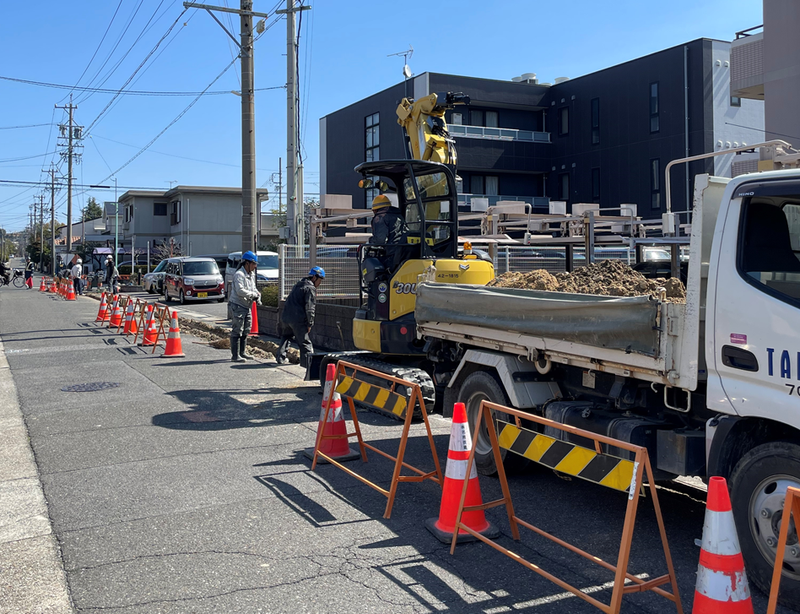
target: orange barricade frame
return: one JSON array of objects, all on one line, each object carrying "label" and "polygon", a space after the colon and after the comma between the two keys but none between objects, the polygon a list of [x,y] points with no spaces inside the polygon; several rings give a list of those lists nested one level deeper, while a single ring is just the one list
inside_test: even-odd
[{"label": "orange barricade frame", "polygon": [[[482,425],[487,424],[503,498],[475,506],[464,506],[468,484],[465,480],[458,508],[450,553],[454,553],[460,528],[466,532],[559,586],[608,614],[618,614],[623,595],[629,593],[651,591],[675,603],[678,614],[683,614],[678,587],[667,539],[648,453],[645,448],[483,400],[481,404],[478,417],[473,432],[478,434]],[[632,463],[602,451],[601,444],[634,453],[631,482],[628,488],[628,498],[619,553],[616,566],[607,562],[568,543],[517,517],[515,513],[501,456],[499,438],[492,412],[505,414],[514,418],[514,423],[496,422],[504,428],[508,426],[544,439],[555,439],[521,426],[521,420],[552,428],[594,441],[594,450],[569,442],[572,449],[578,448],[583,454],[620,460],[624,463]],[[520,540],[519,525],[615,573],[610,605],[605,604],[476,532],[461,522],[462,512],[495,507],[505,505],[514,540]],[[640,489],[644,491],[643,478],[645,472],[657,520],[668,573],[647,581],[627,573]],[[472,445],[465,474],[470,475],[474,463],[476,446]],[[672,587],[672,593],[658,587],[669,582]],[[526,450],[524,456],[537,463],[539,460],[528,455]],[[626,579],[632,583],[626,587]],[[518,454],[516,450],[508,450]]]},{"label": "orange barricade frame", "polygon": [[800,488],[790,487],[787,490],[784,502],[779,537],[768,605],[767,614],[775,614],[776,611],[783,566],[783,561],[788,539],[788,531],[792,514],[794,517],[796,527],[800,526]]},{"label": "orange barricade frame", "polygon": [[[442,486],[443,478],[424,401],[419,385],[408,381],[355,364],[344,361],[337,361],[333,390],[337,389],[345,379],[383,390],[390,396],[399,396],[395,392],[396,386],[402,386],[412,391],[405,407],[405,417],[397,457],[393,456],[363,441],[352,395],[340,392],[340,396],[347,399],[351,417],[353,421],[354,431],[338,435],[323,435],[331,413],[331,405],[335,396],[332,390],[325,404],[325,414],[318,428],[311,470],[315,470],[318,458],[322,458],[329,463],[339,468],[387,497],[387,503],[383,518],[390,518],[399,482],[420,482],[429,479]],[[321,442],[325,439],[347,439],[357,436],[362,462],[367,462],[366,448],[394,462],[394,468],[390,488],[386,490],[346,467],[334,459],[319,451]],[[433,471],[425,472],[403,461],[410,427],[417,402],[424,422],[435,467]],[[388,391],[374,384],[363,382],[354,378],[358,373],[378,378],[392,384]],[[403,467],[412,471],[418,475],[400,475]]]},{"label": "orange barricade frame", "polygon": [[119,333],[124,327],[126,317],[127,307],[129,303],[134,299],[126,295],[120,295],[120,302],[119,304],[122,316],[119,324],[116,329],[116,332]]},{"label": "orange barricade frame", "polygon": [[[134,305],[133,315],[132,319],[137,321],[137,333],[138,331],[138,319],[140,315],[144,312],[144,309],[148,303],[144,301],[137,297],[138,298],[133,299]],[[131,333],[129,329],[129,332],[125,334],[126,338],[131,334],[137,335],[135,333]],[[136,335],[134,341],[134,345],[136,342]]]},{"label": "orange barricade frame", "polygon": [[[153,345],[153,349],[151,353],[154,354],[159,343],[159,339],[162,338],[165,344],[168,337],[168,331],[170,319],[170,310],[168,305],[163,305],[159,303],[155,303],[154,310],[154,314],[157,318],[157,333]],[[165,322],[167,327],[165,331]]]}]

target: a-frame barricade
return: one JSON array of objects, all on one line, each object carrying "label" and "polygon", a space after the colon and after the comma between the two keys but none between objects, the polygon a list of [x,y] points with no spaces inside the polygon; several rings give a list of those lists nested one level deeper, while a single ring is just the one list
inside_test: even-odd
[{"label": "a-frame barricade", "polygon": [[[466,532],[599,609],[607,614],[619,614],[623,594],[651,591],[673,602],[678,614],[683,614],[676,578],[668,544],[649,457],[645,448],[483,400],[473,432],[480,433],[483,424],[487,426],[503,497],[477,506],[464,506],[469,481],[465,481],[457,513],[451,550],[454,554],[460,528]],[[627,494],[628,498],[619,552],[615,566],[520,519],[515,512],[502,460],[501,449],[556,470]],[[520,525],[613,572],[614,578],[610,604],[604,603],[476,532],[460,521],[464,512],[495,507],[505,505],[514,540],[520,540]],[[659,530],[668,573],[646,581],[627,572],[640,490],[644,491],[643,480],[646,475]],[[593,441],[594,449],[552,437],[522,426],[522,421],[564,432]],[[468,456],[466,475],[470,475],[475,459],[475,445]],[[493,418],[493,414],[505,414],[515,420],[508,422]],[[603,452],[603,445],[614,450],[617,456]],[[672,593],[659,587],[671,583]]]},{"label": "a-frame barricade", "polygon": [[153,343],[153,348],[151,353],[154,354],[159,342],[161,338],[165,344],[168,337],[168,334],[170,322],[170,313],[169,306],[164,304],[156,303],[154,307],[157,326],[157,332],[156,337]]},{"label": "a-frame barricade", "polygon": [[[134,299],[132,319],[137,322],[137,333],[139,328],[138,323],[138,319],[140,318],[140,314],[144,314],[145,306],[147,305],[147,301],[142,300],[138,297]],[[134,328],[131,326],[125,336],[127,339],[130,334],[135,334],[134,343],[136,345],[136,333],[131,332],[130,328]]]},{"label": "a-frame barricade", "polygon": [[116,329],[117,334],[124,329],[125,322],[128,304],[133,300],[131,296],[125,295],[120,295],[119,305],[121,312],[122,316],[119,324]]},{"label": "a-frame barricade", "polygon": [[795,527],[800,527],[800,488],[788,487],[785,496],[781,520],[781,524],[770,593],[768,605],[767,614],[775,614],[776,611],[782,572],[784,567],[784,558],[789,534],[790,522],[793,516]]},{"label": "a-frame barricade", "polygon": [[[344,471],[387,497],[384,519],[390,517],[399,482],[421,482],[428,479],[442,486],[443,478],[420,385],[345,361],[338,361],[336,368],[335,390],[347,401],[354,428],[353,432],[336,435],[325,435],[326,425],[334,416],[330,410],[335,394],[328,395],[323,418],[318,430],[311,470],[316,468],[317,460],[321,458]],[[367,461],[366,448],[394,462],[394,468],[389,490],[384,489],[319,450],[323,439],[339,439],[357,437],[363,463]],[[386,408],[399,417],[404,415],[403,426],[396,457],[363,441],[354,401],[360,401],[370,399],[370,404]],[[435,470],[425,472],[403,461],[410,428],[417,404],[426,430]],[[359,374],[386,381],[387,388],[360,380]],[[407,398],[395,391],[399,387],[404,387],[412,393]],[[401,475],[403,467],[417,475]]]}]

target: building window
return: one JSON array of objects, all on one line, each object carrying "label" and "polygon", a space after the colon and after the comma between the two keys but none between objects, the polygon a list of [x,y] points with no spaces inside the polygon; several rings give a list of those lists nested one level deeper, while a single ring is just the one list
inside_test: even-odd
[{"label": "building window", "polygon": [[365,190],[366,208],[370,208],[374,199],[380,194],[379,188],[369,188]]},{"label": "building window", "polygon": [[659,109],[658,82],[650,83],[649,109],[650,113],[650,132],[653,133],[659,132],[660,128],[659,115]]},{"label": "building window", "polygon": [[485,176],[485,194],[491,196],[499,196],[499,177],[495,176]]},{"label": "building window", "polygon": [[154,203],[154,207],[153,216],[167,216],[167,203]]},{"label": "building window", "polygon": [[569,201],[570,193],[570,180],[569,173],[563,173],[559,175],[560,185],[560,200],[565,201]]},{"label": "building window", "polygon": [[559,124],[558,128],[560,137],[569,133],[569,107],[562,107],[559,111]]},{"label": "building window", "polygon": [[180,223],[181,203],[180,201],[173,201],[171,204],[171,225],[176,225]]},{"label": "building window", "polygon": [[125,223],[129,223],[132,219],[133,207],[129,205],[125,207]]},{"label": "building window", "polygon": [[456,125],[462,125],[463,123],[463,114],[454,112],[451,116],[451,122],[449,123]]},{"label": "building window", "polygon": [[591,184],[592,202],[599,203],[600,201],[600,168],[593,168],[591,172]]},{"label": "building window", "polygon": [[600,107],[599,98],[595,98],[591,100],[591,141],[593,145],[600,143]]},{"label": "building window", "polygon": [[374,161],[380,159],[380,154],[379,147],[380,143],[379,124],[379,113],[375,113],[365,118],[365,161]]},{"label": "building window", "polygon": [[485,111],[485,127],[498,127],[498,113],[495,111]]},{"label": "building window", "polygon": [[484,116],[483,111],[479,110],[470,110],[470,125],[477,126],[484,126]]},{"label": "building window", "polygon": [[733,107],[741,107],[741,98],[737,96],[731,96],[730,99],[730,106]]},{"label": "building window", "polygon": [[660,168],[660,159],[650,159],[650,174],[651,196],[651,210],[659,210],[661,207],[661,190],[660,185],[661,181]]},{"label": "building window", "polygon": [[484,176],[480,175],[473,175],[470,182],[471,192],[473,194],[485,194],[484,180]]}]

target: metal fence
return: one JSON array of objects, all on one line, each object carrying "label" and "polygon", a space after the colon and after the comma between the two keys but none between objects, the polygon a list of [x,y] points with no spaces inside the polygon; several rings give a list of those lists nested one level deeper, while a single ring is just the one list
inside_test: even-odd
[{"label": "metal fence", "polygon": [[[326,272],[325,282],[318,288],[317,295],[319,300],[359,299],[360,295],[356,245],[322,245],[317,248],[316,265],[322,267]],[[528,272],[538,269],[544,269],[552,273],[562,272],[566,271],[566,249],[561,247],[509,246],[499,246],[494,264],[496,275],[508,272]],[[308,275],[310,269],[309,246],[279,245],[280,260],[279,279],[280,298],[285,299],[297,281]],[[619,259],[631,264],[636,260],[633,251],[625,248],[610,248],[600,247],[595,249],[595,261]],[[574,266],[583,266],[585,262],[584,247],[575,247],[573,254]]]},{"label": "metal fence", "polygon": [[[316,266],[322,267],[326,273],[325,281],[317,291],[317,299],[356,299],[360,297],[358,268],[356,255],[358,245],[322,245],[317,247]],[[285,299],[296,282],[307,276],[311,267],[309,256],[309,247],[305,245],[279,245],[279,289],[281,299]]]}]

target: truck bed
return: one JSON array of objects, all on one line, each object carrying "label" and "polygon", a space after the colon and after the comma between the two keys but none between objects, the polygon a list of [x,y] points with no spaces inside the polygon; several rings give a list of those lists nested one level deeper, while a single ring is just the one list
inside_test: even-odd
[{"label": "truck bed", "polygon": [[471,346],[518,354],[532,360],[543,356],[557,363],[564,363],[688,389],[696,388],[696,362],[692,381],[691,368],[685,369],[682,382],[679,367],[685,305],[643,297],[616,297],[494,287],[433,283],[428,282],[417,285],[416,319],[418,335],[452,341]]}]

